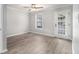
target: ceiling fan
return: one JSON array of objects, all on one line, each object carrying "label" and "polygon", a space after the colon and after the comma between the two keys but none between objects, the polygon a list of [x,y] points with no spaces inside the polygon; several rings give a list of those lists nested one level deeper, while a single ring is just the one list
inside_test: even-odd
[{"label": "ceiling fan", "polygon": [[43,6],[39,6],[36,4],[30,4],[32,5],[28,7],[26,6],[23,8],[29,8],[29,12],[30,11],[33,9],[36,9],[34,10],[44,8]]}]

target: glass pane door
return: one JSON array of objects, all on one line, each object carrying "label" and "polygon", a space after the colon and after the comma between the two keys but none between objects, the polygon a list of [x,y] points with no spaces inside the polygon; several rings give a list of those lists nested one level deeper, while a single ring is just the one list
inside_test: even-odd
[{"label": "glass pane door", "polygon": [[59,14],[58,17],[58,34],[65,35],[65,16],[61,14]]}]

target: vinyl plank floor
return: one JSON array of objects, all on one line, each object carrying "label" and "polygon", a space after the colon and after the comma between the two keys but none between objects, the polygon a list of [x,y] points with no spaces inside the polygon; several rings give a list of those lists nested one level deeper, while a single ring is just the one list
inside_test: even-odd
[{"label": "vinyl plank floor", "polygon": [[10,37],[7,38],[7,40],[8,44],[7,42],[8,47],[8,51],[5,53],[3,54],[71,54],[72,52],[72,41],[70,40],[65,39],[61,39],[53,37],[46,36],[38,34],[30,33],[26,33],[24,34]]}]

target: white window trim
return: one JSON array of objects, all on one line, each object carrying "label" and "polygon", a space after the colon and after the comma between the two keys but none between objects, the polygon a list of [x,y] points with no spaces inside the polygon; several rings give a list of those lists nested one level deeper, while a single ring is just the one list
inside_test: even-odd
[{"label": "white window trim", "polygon": [[42,28],[37,28],[37,16],[39,15],[43,16],[40,14],[35,14],[35,29],[39,30],[43,30],[43,19],[42,22]]}]

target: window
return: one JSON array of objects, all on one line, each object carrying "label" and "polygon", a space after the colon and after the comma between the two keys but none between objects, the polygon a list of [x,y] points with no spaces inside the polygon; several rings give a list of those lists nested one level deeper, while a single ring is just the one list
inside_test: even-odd
[{"label": "window", "polygon": [[36,15],[36,25],[35,25],[37,29],[42,29],[42,15]]}]

